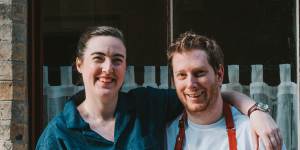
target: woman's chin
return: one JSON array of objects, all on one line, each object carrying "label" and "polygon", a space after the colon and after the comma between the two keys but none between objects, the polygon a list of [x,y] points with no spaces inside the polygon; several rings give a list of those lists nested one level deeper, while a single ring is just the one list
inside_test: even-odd
[{"label": "woman's chin", "polygon": [[114,96],[117,92],[118,94],[118,91],[110,88],[98,88],[97,91],[97,95],[99,95],[101,97]]}]

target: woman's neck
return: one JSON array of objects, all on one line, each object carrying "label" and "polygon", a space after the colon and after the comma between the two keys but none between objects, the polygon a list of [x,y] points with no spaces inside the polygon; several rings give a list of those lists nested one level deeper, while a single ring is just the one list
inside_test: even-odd
[{"label": "woman's neck", "polygon": [[113,142],[114,140],[115,116],[114,118],[114,116],[115,108],[116,110],[118,96],[117,95],[113,98],[107,99],[102,99],[100,98],[96,99],[92,99],[88,96],[86,96],[86,98],[77,108],[80,114],[84,121],[88,123],[91,129],[106,139]]},{"label": "woman's neck", "polygon": [[104,121],[107,120],[114,118],[114,114],[117,104],[118,99],[118,95],[113,96],[108,98],[108,97],[103,98],[105,97],[94,98],[97,96],[89,96],[87,93],[86,98],[77,108],[81,115],[85,120],[95,120],[93,119],[99,120],[99,119]]}]

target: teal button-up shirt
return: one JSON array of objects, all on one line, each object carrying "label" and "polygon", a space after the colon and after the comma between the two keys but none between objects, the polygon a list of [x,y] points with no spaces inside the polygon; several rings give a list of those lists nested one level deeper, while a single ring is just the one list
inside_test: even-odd
[{"label": "teal button-up shirt", "polygon": [[174,119],[182,111],[182,107],[178,99],[174,90],[164,90],[147,87],[148,88],[140,88],[132,90],[127,93],[120,92],[119,95],[117,106],[115,113],[116,120],[115,125],[114,142],[109,141],[90,129],[89,124],[83,120],[76,108],[85,99],[84,91],[82,91],[73,96],[65,105],[63,112],[52,120],[48,125],[42,134],[35,149],[43,150],[64,149],[76,150],[81,149],[121,150],[137,150],[150,149],[157,150],[164,149],[165,145],[165,132],[166,124]]}]

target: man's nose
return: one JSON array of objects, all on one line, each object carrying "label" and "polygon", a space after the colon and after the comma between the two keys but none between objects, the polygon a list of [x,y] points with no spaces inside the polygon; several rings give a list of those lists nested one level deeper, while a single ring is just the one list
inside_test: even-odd
[{"label": "man's nose", "polygon": [[187,82],[187,86],[189,89],[193,89],[197,88],[197,79],[193,76],[190,75],[188,78]]}]

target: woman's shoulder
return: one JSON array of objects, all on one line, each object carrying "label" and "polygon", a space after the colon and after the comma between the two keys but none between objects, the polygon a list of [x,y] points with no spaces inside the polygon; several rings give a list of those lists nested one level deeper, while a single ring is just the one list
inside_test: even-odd
[{"label": "woman's shoulder", "polygon": [[65,132],[66,132],[66,125],[64,119],[63,121],[63,116],[64,115],[60,114],[59,115],[55,117],[48,123],[46,127],[43,131],[39,139],[37,144],[36,149],[44,149],[47,147],[55,147],[60,136],[61,135]]},{"label": "woman's shoulder", "polygon": [[60,113],[60,114],[56,116],[49,122],[44,130],[44,132],[48,133],[49,134],[54,134],[59,131],[64,130],[67,128],[66,121],[64,118],[64,117],[63,113]]}]

